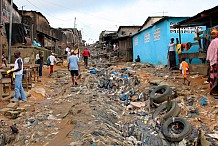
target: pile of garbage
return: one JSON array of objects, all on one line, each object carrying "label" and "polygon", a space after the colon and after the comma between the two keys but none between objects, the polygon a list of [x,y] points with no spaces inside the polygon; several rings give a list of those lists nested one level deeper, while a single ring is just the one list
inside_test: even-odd
[{"label": "pile of garbage", "polygon": [[[160,133],[159,134],[160,129],[165,129],[161,131],[163,135],[161,142],[156,142],[160,145],[164,141],[175,142],[180,142],[186,136],[190,134],[191,130],[191,126],[185,119],[177,117],[180,112],[180,108],[176,102],[174,101],[167,103],[166,102],[162,104],[161,103],[165,101],[172,96],[173,92],[171,88],[167,85],[157,86],[151,88],[146,92],[140,89],[140,79],[135,75],[135,71],[131,70],[131,68],[123,68],[115,70],[112,68],[108,68],[104,69],[93,69],[88,72],[95,76],[98,81],[98,92],[108,96],[107,97],[114,101],[118,101],[125,109],[125,114],[136,114],[135,121],[132,121],[126,125],[123,122],[123,126],[119,125],[121,127],[127,126],[126,130],[120,129],[127,140],[132,142],[132,144],[149,144],[155,145],[152,138],[159,139]],[[155,103],[160,105],[156,110],[152,116],[150,116],[150,105],[153,105]],[[159,114],[165,112],[163,111],[167,111],[165,115],[161,118],[159,118]],[[147,133],[146,138],[142,139],[142,133]],[[169,131],[169,124],[171,126],[170,129],[174,129]],[[134,134],[134,129],[139,132],[135,133]],[[172,132],[177,132],[177,133],[172,134]],[[173,127],[171,123],[175,124]],[[172,136],[176,134],[175,138]],[[99,115],[104,115],[103,113]],[[155,128],[159,127],[159,129]],[[182,130],[185,129],[186,131]]]},{"label": "pile of garbage", "polygon": [[[106,59],[94,59],[91,61],[97,64],[85,70],[81,73],[80,84],[75,87],[68,86],[71,84],[69,72],[65,70],[59,70],[53,75],[54,81],[45,86],[50,90],[50,94],[46,94],[46,100],[33,112],[27,112],[17,117],[15,124],[20,131],[17,135],[14,144],[24,145],[27,144],[51,144],[61,133],[63,129],[67,131],[66,137],[72,141],[69,145],[123,145],[151,145],[153,146],[168,145],[205,145],[205,140],[208,145],[216,145],[216,129],[212,131],[202,124],[200,128],[189,123],[190,118],[195,118],[199,113],[196,108],[192,108],[185,118],[184,114],[186,105],[189,106],[196,104],[195,97],[191,96],[183,103],[183,98],[188,95],[184,92],[191,92],[168,84],[165,80],[171,77],[164,75],[163,66],[155,66],[148,64],[139,64],[127,63],[130,64],[121,67],[113,66],[109,63],[106,63]],[[143,80],[137,73],[142,69],[146,69],[151,70],[150,74],[154,74],[164,79],[155,81],[147,80]],[[207,99],[202,98],[201,102],[202,106],[207,106]],[[61,122],[65,126],[61,128],[59,126]],[[205,138],[206,133],[209,137]]]}]

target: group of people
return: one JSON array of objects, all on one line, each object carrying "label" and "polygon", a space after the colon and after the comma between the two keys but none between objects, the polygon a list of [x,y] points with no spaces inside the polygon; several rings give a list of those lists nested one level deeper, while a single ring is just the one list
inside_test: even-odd
[{"label": "group of people", "polygon": [[[214,29],[211,30],[211,34],[212,40],[208,48],[207,57],[207,59],[210,65],[210,88],[212,89],[218,77],[218,30],[214,28]],[[26,102],[27,100],[22,84],[23,64],[20,51],[15,51],[14,53],[15,61],[14,70],[10,71],[9,74],[15,73],[15,92],[14,101],[18,101],[19,96],[20,97],[22,101]],[[79,49],[72,50],[68,49],[66,49],[66,54],[68,54],[67,60],[68,62],[68,69],[70,72],[73,86],[78,85],[77,80],[79,76],[80,65],[79,64]],[[169,67],[170,69],[176,66],[175,48],[176,44],[173,38],[171,38],[171,41],[169,45],[168,54],[167,56],[169,61]],[[184,80],[183,83],[184,85],[187,80],[189,86],[190,84],[190,80],[186,77],[189,73],[189,65],[186,61],[185,62],[186,58],[182,58],[182,62],[180,64],[180,69],[183,75]],[[53,52],[52,54],[48,57],[50,60],[50,74],[52,74],[54,70],[54,66],[57,60],[56,59]],[[37,63],[40,64],[39,76],[42,76],[43,54],[44,53],[40,52],[39,53],[36,58],[37,58]],[[90,57],[90,51],[86,48],[83,52],[84,61],[86,68],[88,65],[88,57]],[[4,51],[2,55],[2,60],[5,65],[6,66],[7,66],[6,62],[6,58],[4,55]],[[138,55],[137,60],[137,62],[140,62],[140,58]]]},{"label": "group of people", "polygon": [[[210,89],[216,88],[214,87],[217,86],[216,80],[218,79],[218,30],[215,28],[213,28],[210,33],[212,39],[208,47],[207,53],[207,57],[206,60],[208,61],[209,65],[209,75]],[[171,40],[168,49],[168,56],[167,54],[168,59],[168,63],[169,69],[171,69],[175,67],[176,65],[175,49],[176,43],[174,43],[174,38],[171,38]],[[180,64],[180,69],[183,75],[184,80],[183,83],[184,85],[187,80],[188,84],[189,85],[190,85],[190,81],[187,77],[187,76],[189,73],[189,65],[186,61],[185,62],[186,58],[182,58],[182,62]],[[212,95],[211,91],[210,94]]]},{"label": "group of people", "polygon": [[[22,100],[20,101],[26,102],[27,100],[26,95],[24,89],[22,85],[23,72],[24,70],[23,65],[24,67],[23,61],[21,57],[21,52],[17,50],[17,51],[14,52],[15,61],[14,65],[14,69],[8,71],[7,73],[13,75],[11,74],[15,74],[15,78],[14,80],[15,84],[14,91],[15,89],[15,94],[13,99],[11,100],[16,102],[20,99]],[[79,72],[80,68],[79,63],[79,57],[77,53],[80,51],[70,50],[72,51],[69,50],[70,54],[67,59],[68,63],[68,69],[70,72],[72,79],[73,86],[74,85],[78,85],[77,80],[79,76]],[[39,51],[37,55],[36,53],[36,63],[40,65],[39,70],[39,75],[41,78],[42,74],[42,67],[44,63],[43,59],[44,57],[43,52]],[[54,71],[54,66],[57,61],[55,57],[54,53],[50,53],[52,54],[46,59],[50,61],[49,65],[50,67],[50,76]],[[88,65],[88,57],[90,57],[90,53],[88,49],[86,48],[83,52],[84,61],[86,68]],[[2,52],[2,61],[7,68],[6,58],[4,52]],[[3,65],[1,63],[0,67],[1,69]]]}]

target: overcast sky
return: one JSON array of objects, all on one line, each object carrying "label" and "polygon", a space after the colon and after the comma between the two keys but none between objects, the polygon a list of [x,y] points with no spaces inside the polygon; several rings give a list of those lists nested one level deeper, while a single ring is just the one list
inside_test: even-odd
[{"label": "overcast sky", "polygon": [[24,10],[34,10],[42,13],[48,20],[51,26],[52,27],[56,28],[60,27],[65,28],[74,28],[74,22],[76,22],[76,27],[80,30],[82,30],[83,39],[90,43],[93,43],[93,41],[97,41],[102,30],[112,30],[117,31],[119,26],[142,25],[148,16],[188,16],[193,16],[200,12],[204,10],[209,9],[218,5],[218,0],[16,0],[12,1],[18,6],[18,9],[22,10],[22,5]]}]

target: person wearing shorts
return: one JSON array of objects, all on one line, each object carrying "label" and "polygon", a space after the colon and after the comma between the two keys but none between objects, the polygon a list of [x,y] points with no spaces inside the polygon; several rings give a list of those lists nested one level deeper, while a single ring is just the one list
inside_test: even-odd
[{"label": "person wearing shorts", "polygon": [[72,50],[71,55],[68,59],[68,70],[70,71],[72,79],[72,82],[73,86],[76,85],[78,85],[77,81],[79,76],[79,58],[77,57],[75,52],[73,51]]}]

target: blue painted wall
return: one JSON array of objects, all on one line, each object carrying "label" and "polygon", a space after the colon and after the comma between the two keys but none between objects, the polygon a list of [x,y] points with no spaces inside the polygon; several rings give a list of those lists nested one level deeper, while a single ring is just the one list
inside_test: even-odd
[{"label": "blue painted wall", "polygon": [[[167,65],[168,61],[167,60],[168,46],[170,42],[170,38],[175,38],[175,42],[177,37],[178,39],[179,37],[178,32],[174,31],[176,29],[170,29],[170,25],[173,23],[179,22],[187,18],[175,18],[171,17],[153,26],[148,28],[137,34],[133,37],[133,57],[134,61],[137,57],[138,54],[141,58],[141,62],[146,62],[154,64],[160,64]],[[187,33],[181,33],[181,43],[194,42],[194,33],[190,33],[186,32]],[[191,52],[198,52],[199,48],[199,46],[192,46],[190,50],[188,51],[184,51],[184,53]],[[157,31],[158,29],[160,33],[159,37],[156,36],[156,39],[154,36],[155,31]],[[200,63],[200,59],[195,59],[191,62],[194,63]],[[178,54],[177,57],[177,65],[179,64],[178,59]],[[189,32],[193,31],[195,31],[190,29]],[[150,34],[150,37],[148,37],[148,34]]]}]

